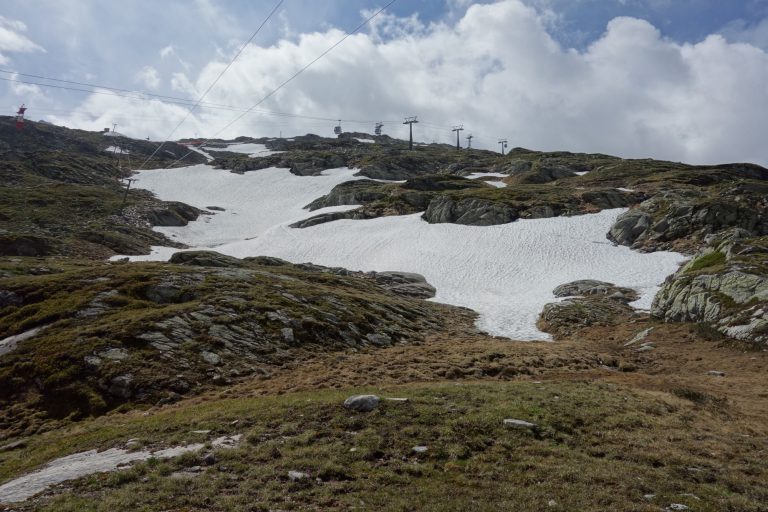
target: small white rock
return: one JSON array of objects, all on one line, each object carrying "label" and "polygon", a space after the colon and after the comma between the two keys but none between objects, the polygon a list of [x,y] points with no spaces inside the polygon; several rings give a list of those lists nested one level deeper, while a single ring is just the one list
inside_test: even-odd
[{"label": "small white rock", "polygon": [[309,474],[304,472],[296,471],[292,471],[294,470],[288,472],[288,478],[292,481],[297,481],[304,480],[308,478],[309,478]]},{"label": "small white rock", "polygon": [[421,445],[419,446],[414,446],[411,450],[415,453],[423,453],[427,452],[428,448],[429,447]]},{"label": "small white rock", "polygon": [[537,424],[522,420],[516,419],[504,419],[503,422],[504,425],[516,428],[529,429],[537,428]]}]

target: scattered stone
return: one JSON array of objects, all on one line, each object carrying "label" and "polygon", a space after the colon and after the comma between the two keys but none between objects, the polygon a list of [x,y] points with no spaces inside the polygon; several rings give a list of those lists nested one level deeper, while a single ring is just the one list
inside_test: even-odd
[{"label": "scattered stone", "polygon": [[27,443],[25,439],[14,441],[6,444],[0,447],[0,452],[4,452],[22,448],[26,447]]},{"label": "scattered stone", "polygon": [[713,370],[707,372],[707,375],[712,376],[720,377],[724,377],[726,376],[725,372]]},{"label": "scattered stone", "polygon": [[426,446],[420,445],[418,446],[414,446],[412,449],[413,452],[418,454],[425,453],[428,451],[428,447]]},{"label": "scattered stone", "polygon": [[133,449],[138,448],[142,445],[141,444],[139,440],[134,438],[135,439],[130,439],[126,442],[125,447],[127,449]]},{"label": "scattered stone", "polygon": [[289,480],[294,481],[301,481],[310,478],[309,474],[305,472],[296,471],[290,470],[292,471],[288,471],[288,476]]},{"label": "scattered stone", "polygon": [[651,351],[655,349],[655,347],[651,345],[644,345],[635,350],[637,351],[635,352],[647,352]]},{"label": "scattered stone", "polygon": [[99,353],[98,357],[115,361],[120,361],[128,358],[129,354],[125,349],[121,348],[110,348]]},{"label": "scattered stone", "polygon": [[538,425],[534,423],[522,420],[516,419],[504,419],[503,422],[504,425],[514,428],[525,429],[534,429],[538,427]]},{"label": "scattered stone", "polygon": [[202,461],[204,464],[209,466],[214,464],[216,462],[216,458],[214,452],[210,452],[203,456]]},{"label": "scattered stone", "polygon": [[110,382],[108,392],[114,396],[127,399],[131,397],[133,384],[133,375],[122,375],[113,378]]},{"label": "scattered stone", "polygon": [[295,337],[293,329],[289,328],[283,328],[282,330],[281,328],[281,333],[284,339],[287,343],[293,344],[295,341]]},{"label": "scattered stone", "polygon": [[344,405],[347,409],[349,409],[360,412],[369,412],[377,408],[380,403],[380,398],[375,395],[356,395],[350,397],[345,400]]},{"label": "scattered stone", "polygon": [[674,503],[669,505],[666,510],[671,512],[674,511],[684,511],[689,510],[689,507],[683,504],[678,504]]},{"label": "scattered stone", "polygon": [[629,346],[638,342],[645,340],[648,336],[654,329],[654,327],[650,327],[643,330],[636,334],[631,340],[624,344],[625,347]]},{"label": "scattered stone", "polygon": [[409,399],[407,398],[398,398],[393,397],[389,398],[384,398],[384,400],[388,401],[401,403],[405,403],[409,402]]},{"label": "scattered stone", "polygon": [[642,497],[646,500],[653,500],[656,496],[656,494],[646,494]]},{"label": "scattered stone", "polygon": [[553,507],[557,506],[557,502],[554,500],[550,500],[547,502],[547,506],[549,507]]},{"label": "scattered stone", "polygon": [[219,365],[221,362],[221,357],[215,353],[207,351],[203,351],[201,354],[202,359],[207,363],[213,365]]},{"label": "scattered stone", "polygon": [[89,368],[94,369],[100,366],[102,362],[102,359],[96,356],[90,355],[84,357],[84,361]]}]

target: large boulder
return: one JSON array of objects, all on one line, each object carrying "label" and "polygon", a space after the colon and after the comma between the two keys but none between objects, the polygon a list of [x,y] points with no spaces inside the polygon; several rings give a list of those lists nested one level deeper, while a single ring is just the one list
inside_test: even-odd
[{"label": "large boulder", "polygon": [[342,183],[334,187],[329,194],[315,200],[305,207],[311,211],[322,208],[334,206],[347,205],[360,205],[380,199],[386,196],[386,193],[375,189],[381,189],[382,183],[371,180],[355,180]]},{"label": "large boulder", "polygon": [[519,212],[509,205],[481,199],[467,199],[455,200],[446,196],[441,196],[432,200],[423,216],[424,220],[430,223],[451,223],[467,225],[483,226],[503,224],[513,222],[519,218]]},{"label": "large boulder", "polygon": [[414,273],[398,272],[378,272],[374,274],[374,280],[382,287],[402,296],[427,299],[434,297],[436,293],[436,288],[429,284],[422,275]]},{"label": "large boulder", "polygon": [[538,322],[538,327],[559,339],[572,336],[585,327],[596,325],[613,325],[623,320],[635,311],[624,301],[598,296],[591,297],[571,298],[559,302],[546,304],[543,309]]},{"label": "large boulder", "polygon": [[146,214],[148,221],[154,226],[186,226],[189,222],[197,219],[200,213],[198,209],[180,202],[168,202],[163,204],[163,208],[157,208],[149,210]]},{"label": "large boulder", "polygon": [[637,292],[633,289],[617,286],[612,283],[595,280],[578,280],[558,286],[553,291],[554,297],[593,296],[605,296],[610,298],[627,302],[637,300],[638,296]]}]

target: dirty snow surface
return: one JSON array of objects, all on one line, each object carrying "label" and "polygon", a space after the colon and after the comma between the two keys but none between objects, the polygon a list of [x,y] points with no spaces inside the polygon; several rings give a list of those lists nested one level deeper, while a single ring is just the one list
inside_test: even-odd
[{"label": "dirty snow surface", "polygon": [[264,144],[246,143],[231,143],[224,147],[203,147],[202,149],[209,152],[224,151],[247,154],[251,157],[262,157],[282,153],[281,151],[270,151]]},{"label": "dirty snow surface", "polygon": [[[96,473],[112,471],[135,462],[156,458],[160,459],[175,457],[188,452],[201,451],[205,446],[202,442],[189,445],[181,446],[154,451],[129,451],[124,449],[114,448],[100,452],[93,450],[74,454],[51,461],[39,470],[10,481],[0,486],[0,503],[14,503],[24,501],[54,485],[70,480]],[[231,448],[238,445],[241,435],[219,437],[211,441],[212,448]]]},{"label": "dirty snow surface", "polygon": [[[478,172],[474,173],[464,176],[469,179],[478,179],[491,177],[498,178],[506,178],[510,175],[499,173],[495,173],[491,172],[487,173]],[[484,180],[484,182],[488,184],[497,188],[503,188],[507,186],[507,184],[501,181]]]},{"label": "dirty snow surface", "polygon": [[[279,257],[294,262],[306,262],[366,271],[395,270],[420,273],[437,289],[435,301],[468,307],[479,313],[478,327],[492,334],[519,340],[550,339],[534,325],[544,305],[555,300],[551,291],[558,285],[578,279],[599,279],[638,289],[642,296],[635,306],[648,309],[661,281],[678,268],[684,257],[675,253],[660,252],[645,254],[609,243],[604,236],[623,209],[609,210],[589,215],[518,221],[510,224],[484,227],[425,223],[419,214],[364,220],[342,220],[302,229],[289,228],[288,224],[318,213],[304,211],[302,207],[352,176],[355,170],[339,169],[326,171],[326,176],[298,177],[283,169],[267,169],[239,175],[201,165],[188,168],[140,172],[138,186],[154,191],[161,199],[181,201],[203,209],[207,205],[223,206],[228,211],[176,228],[159,229],[194,248],[208,248],[237,257],[264,255]],[[166,260],[177,249],[156,247],[150,256],[130,257],[134,260]]]}]

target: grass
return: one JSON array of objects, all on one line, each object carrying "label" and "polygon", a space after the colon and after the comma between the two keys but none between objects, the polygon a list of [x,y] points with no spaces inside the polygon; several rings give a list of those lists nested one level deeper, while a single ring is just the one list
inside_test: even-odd
[{"label": "grass", "polygon": [[[143,463],[122,474],[96,475],[77,482],[69,493],[28,505],[36,510],[154,510],[171,506],[187,510],[346,510],[362,507],[374,510],[593,510],[656,510],[671,503],[683,503],[702,511],[758,511],[768,497],[762,483],[768,475],[753,441],[735,436],[726,438],[711,429],[728,416],[727,404],[704,410],[686,397],[638,391],[607,383],[569,381],[544,383],[440,384],[303,393],[261,398],[243,398],[188,404],[151,412],[149,416],[112,414],[65,431],[38,436],[23,451],[0,454],[0,481],[35,467],[49,459],[88,448],[119,445],[130,438],[139,438],[149,445],[186,443],[200,440],[191,430],[212,429],[215,435],[243,432],[245,440],[238,449],[217,451],[216,462],[197,478],[172,479],[169,473],[201,463],[192,455],[171,461]],[[408,403],[386,402],[372,414],[350,413],[340,406],[343,399],[354,391],[410,398]],[[501,424],[504,418],[526,419],[540,425],[532,431],[512,429]],[[286,477],[290,470],[309,472],[308,481],[292,482]],[[427,453],[414,454],[413,446],[427,445]],[[715,449],[724,456],[711,457]]]},{"label": "grass", "polygon": [[704,269],[709,269],[723,266],[726,262],[726,256],[723,252],[717,251],[712,251],[693,260],[685,267],[685,272],[691,272],[689,273],[697,272]]},{"label": "grass", "polygon": [[[0,438],[27,435],[41,428],[53,428],[62,421],[98,415],[127,401],[108,393],[111,379],[121,375],[132,375],[136,392],[130,401],[147,404],[175,394],[181,380],[187,382],[193,394],[211,386],[214,373],[238,376],[293,360],[301,354],[365,346],[368,333],[387,334],[394,343],[418,342],[426,332],[442,325],[443,306],[397,296],[378,287],[372,280],[339,276],[289,265],[265,267],[251,261],[230,269],[156,263],[119,264],[87,263],[76,260],[44,260],[19,258],[0,267],[0,271],[13,275],[0,281],[0,288],[12,294],[22,303],[0,308],[0,339],[38,327],[48,327],[0,360]],[[123,349],[126,356],[120,360],[103,359],[94,366],[88,360],[111,348]],[[146,335],[165,335],[173,345],[164,353],[146,339]],[[153,299],[152,290],[176,283],[176,291],[160,301]],[[201,360],[201,351],[214,351],[223,358],[219,368]],[[42,261],[51,273],[28,275]],[[95,304],[101,309],[90,316],[81,315]],[[285,339],[282,329],[290,327],[294,339]]]}]

